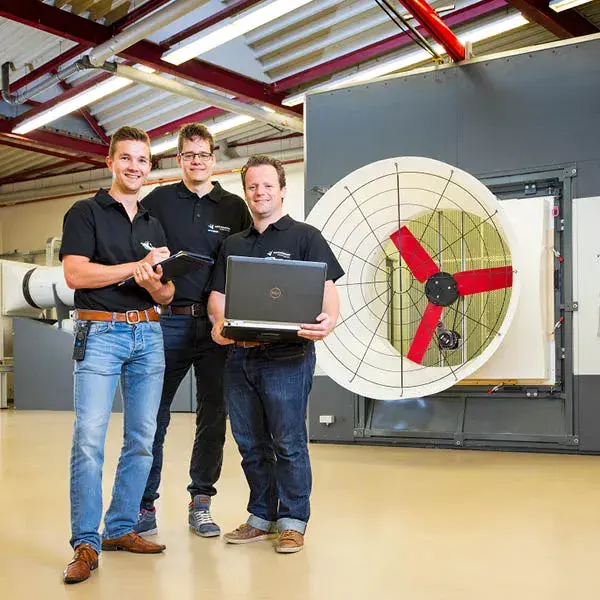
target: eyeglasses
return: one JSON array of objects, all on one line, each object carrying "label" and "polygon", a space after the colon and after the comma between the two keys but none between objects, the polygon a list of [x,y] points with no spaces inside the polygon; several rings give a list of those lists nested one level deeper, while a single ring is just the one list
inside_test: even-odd
[{"label": "eyeglasses", "polygon": [[180,155],[184,162],[190,162],[197,158],[198,159],[203,162],[207,162],[211,159],[213,155],[212,153],[200,152],[197,153],[193,152],[186,152],[178,154]]}]

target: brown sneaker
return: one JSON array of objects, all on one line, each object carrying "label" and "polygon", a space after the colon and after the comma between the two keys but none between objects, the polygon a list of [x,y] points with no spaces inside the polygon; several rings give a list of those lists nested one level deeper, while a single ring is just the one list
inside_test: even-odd
[{"label": "brown sneaker", "polygon": [[63,575],[63,581],[66,583],[76,583],[84,581],[90,577],[92,571],[98,567],[98,554],[89,543],[82,543],[76,547],[72,561],[67,566]]},{"label": "brown sneaker", "polygon": [[102,544],[102,551],[126,551],[134,553],[147,554],[153,554],[160,553],[166,549],[165,545],[155,543],[145,539],[133,532],[129,533],[116,539],[103,539]]},{"label": "brown sneaker", "polygon": [[246,523],[244,523],[232,532],[226,533],[223,537],[227,543],[236,544],[243,544],[270,539],[276,536],[278,534],[258,529]]},{"label": "brown sneaker", "polygon": [[304,546],[304,536],[296,530],[285,530],[279,534],[275,549],[279,553],[293,553],[301,551]]}]

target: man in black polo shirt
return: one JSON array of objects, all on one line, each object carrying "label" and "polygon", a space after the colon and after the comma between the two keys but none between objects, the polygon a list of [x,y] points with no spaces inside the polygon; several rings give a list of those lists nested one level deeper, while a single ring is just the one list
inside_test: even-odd
[{"label": "man in black polo shirt", "polygon": [[[152,266],[169,256],[165,235],[160,223],[138,204],[139,192],[150,170],[150,141],[146,133],[133,127],[122,127],[112,136],[107,164],[113,175],[110,191],[100,190],[95,197],[77,202],[65,215],[60,255],[67,284],[75,290],[75,306],[77,310],[74,381],[75,422],[71,458],[71,544],[75,551],[74,557],[65,570],[64,582],[74,583],[86,580],[97,566],[100,550],[124,550],[137,553],[161,553],[165,546],[148,542],[133,532],[139,505],[152,460],[151,453],[164,370],[162,335],[155,304],[168,304],[174,295],[174,285],[161,283],[161,266],[154,271]],[[124,418],[124,441],[115,479],[111,503],[104,517],[105,528],[102,539],[98,531],[102,515],[102,475],[105,437],[115,392],[120,379]],[[120,286],[120,282],[132,276],[134,280]]]},{"label": "man in black polo shirt", "polygon": [[221,335],[224,317],[226,269],[227,256],[233,255],[263,258],[269,256],[328,263],[322,313],[317,318],[318,324],[302,324],[297,343],[285,344],[236,344],[230,352],[225,370],[224,385],[232,432],[242,456],[242,465],[250,490],[247,522],[224,536],[227,542],[237,544],[252,542],[270,538],[279,530],[276,551],[283,553],[293,553],[303,549],[305,531],[310,514],[311,470],[308,452],[305,418],[315,365],[314,341],[322,340],[334,329],[339,311],[338,295],[334,282],[344,274],[342,269],[320,232],[313,227],[283,215],[283,201],[286,191],[285,172],[280,162],[264,155],[250,158],[242,170],[242,180],[246,197],[253,219],[253,225],[245,231],[229,238],[223,244],[214,272],[209,303],[209,314],[214,324],[212,337],[221,346],[234,343]]},{"label": "man in black polo shirt", "polygon": [[[164,440],[170,420],[170,407],[179,386],[193,364],[195,373],[197,394],[196,429],[190,464],[191,482],[188,487],[191,498],[188,509],[188,523],[193,532],[203,537],[219,536],[221,530],[213,520],[210,511],[211,497],[216,494],[215,484],[220,476],[225,438],[226,418],[222,387],[222,373],[227,351],[213,342],[210,335],[211,325],[207,318],[206,305],[209,293],[208,284],[212,270],[204,268],[177,279],[175,297],[170,307],[161,313],[161,325],[163,329],[166,365],[164,383],[153,449],[153,463],[142,500],[136,532],[147,536],[158,532],[154,504],[157,498],[162,469]],[[177,161],[182,170],[183,180],[176,184],[156,188],[142,202],[151,214],[160,221],[166,233],[169,247],[172,252],[187,250],[216,258],[222,242],[230,235],[248,227],[251,221],[245,202],[238,196],[225,191],[211,176],[215,165],[214,141],[209,131],[201,124],[193,123],[185,126],[179,132]]]}]

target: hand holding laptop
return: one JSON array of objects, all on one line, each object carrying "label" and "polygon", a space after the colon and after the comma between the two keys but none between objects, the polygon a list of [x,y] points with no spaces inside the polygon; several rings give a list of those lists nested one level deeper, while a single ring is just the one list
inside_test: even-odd
[{"label": "hand holding laptop", "polygon": [[323,312],[318,315],[316,319],[318,323],[316,324],[301,324],[301,328],[298,332],[298,336],[314,341],[319,341],[325,338],[334,329],[336,322],[326,313]]},{"label": "hand holding laptop", "polygon": [[220,320],[213,325],[211,332],[211,336],[214,342],[220,345],[227,345],[234,344],[235,340],[228,338],[224,337],[221,333],[225,322],[224,320]]}]

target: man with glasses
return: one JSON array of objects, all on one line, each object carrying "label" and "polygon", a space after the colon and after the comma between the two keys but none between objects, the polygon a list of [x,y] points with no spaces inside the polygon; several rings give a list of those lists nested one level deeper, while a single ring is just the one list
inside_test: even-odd
[{"label": "man with glasses", "polygon": [[[166,364],[162,396],[157,418],[157,428],[153,446],[153,462],[146,486],[135,531],[141,536],[157,534],[155,503],[160,483],[165,435],[170,421],[170,407],[179,386],[192,365],[195,373],[197,398],[195,438],[191,455],[188,518],[190,530],[201,537],[220,536],[220,527],[213,521],[210,511],[211,498],[216,494],[215,484],[221,473],[226,425],[226,415],[221,380],[227,350],[213,342],[206,307],[210,291],[207,285],[213,271],[206,267],[176,279],[176,292],[172,304],[161,312],[161,324],[163,333]],[[163,226],[171,253],[186,250],[216,258],[224,239],[249,227],[251,220],[246,204],[240,197],[225,190],[215,181],[211,180],[215,162],[213,137],[205,126],[191,122],[179,131],[177,161],[182,171],[182,182],[155,188],[143,201],[143,205]]]}]

